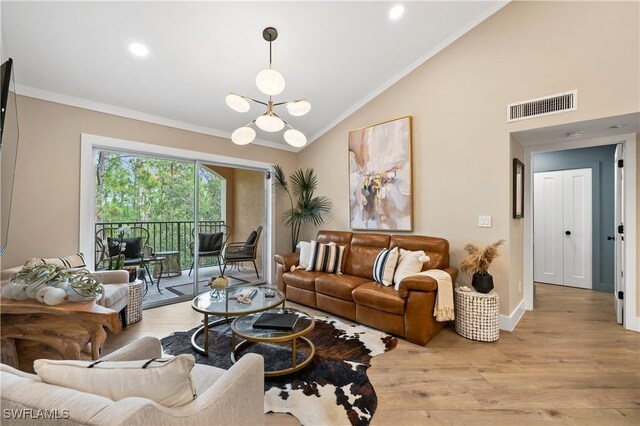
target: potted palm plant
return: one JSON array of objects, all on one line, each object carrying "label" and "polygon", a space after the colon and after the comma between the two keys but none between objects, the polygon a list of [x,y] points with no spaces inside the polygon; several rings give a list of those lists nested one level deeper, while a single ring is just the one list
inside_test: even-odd
[{"label": "potted palm plant", "polygon": [[291,228],[291,234],[292,252],[295,252],[299,237],[302,225],[310,223],[318,226],[324,223],[324,215],[331,211],[331,201],[325,196],[314,196],[314,193],[317,188],[317,178],[313,169],[309,168],[305,170],[299,169],[292,173],[288,182],[282,167],[278,165],[273,165],[274,184],[276,188],[283,190],[289,197],[291,207],[283,216],[284,223]]},{"label": "potted palm plant", "polygon": [[479,293],[489,293],[494,287],[492,275],[488,271],[491,264],[498,255],[498,247],[503,244],[506,240],[500,240],[489,245],[483,249],[474,244],[469,243],[464,246],[464,249],[469,255],[461,262],[460,267],[461,271],[472,278],[472,285]]}]

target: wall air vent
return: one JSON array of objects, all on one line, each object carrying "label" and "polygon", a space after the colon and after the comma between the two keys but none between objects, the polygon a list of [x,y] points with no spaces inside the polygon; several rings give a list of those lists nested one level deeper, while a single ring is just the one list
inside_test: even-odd
[{"label": "wall air vent", "polygon": [[507,105],[507,122],[511,122],[526,119],[554,114],[577,110],[577,90],[573,90],[540,98],[523,101]]}]

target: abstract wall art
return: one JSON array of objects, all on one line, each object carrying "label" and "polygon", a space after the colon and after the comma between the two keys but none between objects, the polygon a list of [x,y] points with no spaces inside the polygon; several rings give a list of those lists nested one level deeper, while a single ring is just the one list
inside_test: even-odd
[{"label": "abstract wall art", "polygon": [[356,230],[379,230],[412,231],[412,150],[411,146],[412,116],[407,116],[349,132],[349,169],[350,227]]}]

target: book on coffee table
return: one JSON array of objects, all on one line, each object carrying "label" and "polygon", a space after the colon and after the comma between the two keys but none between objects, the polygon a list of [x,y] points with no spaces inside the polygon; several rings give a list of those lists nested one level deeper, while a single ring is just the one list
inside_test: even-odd
[{"label": "book on coffee table", "polygon": [[232,293],[230,297],[230,298],[235,299],[239,297],[242,297],[252,299],[254,298],[258,291],[258,290],[254,288],[250,288],[248,289],[244,289],[238,290]]},{"label": "book on coffee table", "polygon": [[267,312],[260,315],[260,317],[253,323],[252,327],[256,329],[292,330],[295,326],[299,318],[298,315],[291,313],[273,313]]}]

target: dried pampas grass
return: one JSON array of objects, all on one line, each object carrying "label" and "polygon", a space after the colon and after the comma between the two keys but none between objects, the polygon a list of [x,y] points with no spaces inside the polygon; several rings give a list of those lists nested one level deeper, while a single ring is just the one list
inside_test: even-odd
[{"label": "dried pampas grass", "polygon": [[475,245],[470,243],[465,245],[464,249],[468,254],[467,258],[462,261],[460,265],[461,271],[471,277],[478,272],[483,274],[487,273],[489,267],[493,261],[498,255],[498,247],[506,241],[502,239],[495,242],[482,249]]}]

